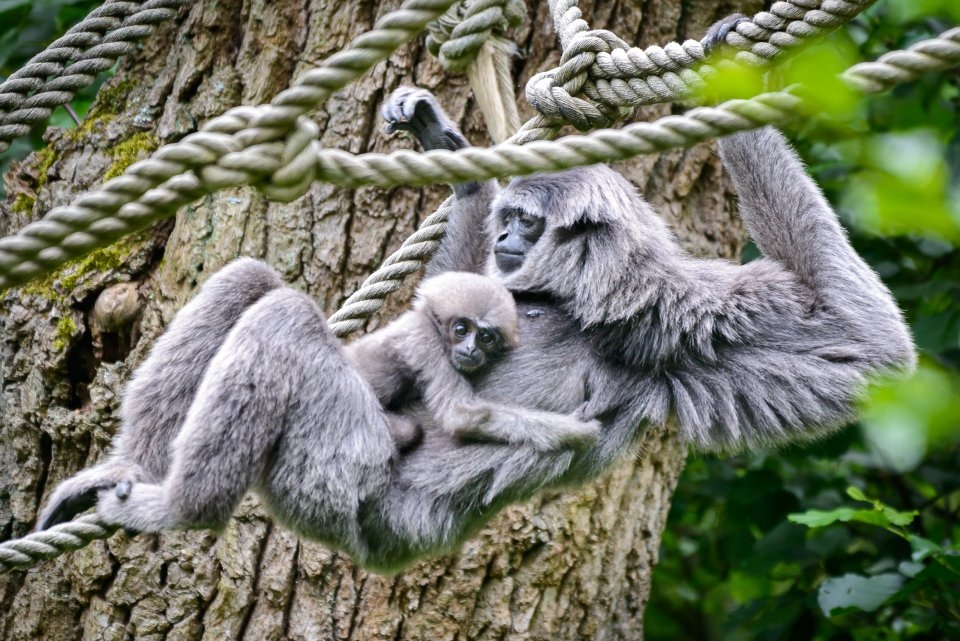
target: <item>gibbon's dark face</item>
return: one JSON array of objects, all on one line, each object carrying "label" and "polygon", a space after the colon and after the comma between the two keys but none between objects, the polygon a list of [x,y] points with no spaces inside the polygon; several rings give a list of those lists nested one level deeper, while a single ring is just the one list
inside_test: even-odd
[{"label": "gibbon's dark face", "polygon": [[495,328],[487,327],[468,318],[459,318],[452,321],[449,327],[449,341],[451,352],[451,360],[455,368],[463,374],[471,374],[476,372],[493,362],[507,350],[502,334]]},{"label": "gibbon's dark face", "polygon": [[498,270],[505,274],[513,272],[521,267],[529,250],[537,243],[544,231],[545,221],[543,217],[535,215],[519,208],[507,207],[500,211],[498,216],[499,228],[499,233],[494,249],[495,260]]}]

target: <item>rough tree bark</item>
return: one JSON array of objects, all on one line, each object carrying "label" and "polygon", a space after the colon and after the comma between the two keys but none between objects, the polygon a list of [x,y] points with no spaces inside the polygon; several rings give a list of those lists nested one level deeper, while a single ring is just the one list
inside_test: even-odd
[{"label": "rough tree bark", "polygon": [[[552,493],[506,511],[456,555],[425,561],[395,578],[372,575],[356,568],[349,560],[270,523],[251,497],[223,534],[200,532],[112,538],[28,570],[0,576],[0,640],[145,639],[639,639],[662,528],[685,451],[668,433],[648,436],[640,461],[624,461],[602,479],[576,492]],[[448,193],[447,188],[349,191],[318,183],[294,204],[272,204],[248,188],[207,197],[180,211],[175,219],[75,262],[50,277],[1,295],[2,353],[0,408],[0,540],[22,536],[32,529],[38,508],[57,482],[100,458],[117,426],[116,411],[123,384],[176,311],[206,277],[238,255],[261,257],[276,267],[291,284],[311,294],[329,314]],[[11,233],[167,142],[175,141],[233,105],[266,102],[301,71],[341,48],[399,1],[204,0],[193,3],[145,44],[106,85],[81,128],[50,133],[48,145],[5,176],[9,197],[0,210],[0,234]],[[377,112],[381,99],[400,83],[415,83],[434,90],[476,144],[487,144],[484,127],[464,78],[447,76],[421,44],[407,46],[330,100],[317,115],[323,145],[359,152],[382,151],[408,144],[381,135]],[[691,250],[701,255],[737,255],[744,241],[717,158],[710,144],[623,164],[622,169],[670,221]],[[733,10],[756,11],[762,3],[710,0],[625,0],[615,3],[581,2],[588,21],[640,44],[701,35],[709,22]],[[559,59],[546,3],[530,3],[526,22],[516,35],[522,56],[515,62],[519,88],[535,72],[554,66]],[[138,297],[136,319],[111,319],[94,310],[101,293],[117,283],[133,283]],[[637,118],[648,119],[669,113],[670,105],[642,109]],[[397,295],[383,315],[388,319],[405,305],[407,296]]]}]

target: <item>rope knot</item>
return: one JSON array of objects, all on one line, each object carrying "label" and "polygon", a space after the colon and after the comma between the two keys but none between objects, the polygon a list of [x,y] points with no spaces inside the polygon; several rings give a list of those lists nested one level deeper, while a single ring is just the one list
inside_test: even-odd
[{"label": "rope knot", "polygon": [[319,127],[306,116],[298,116],[291,120],[279,118],[269,105],[254,107],[239,107],[231,110],[217,122],[215,129],[204,129],[189,138],[190,142],[201,146],[218,156],[213,163],[198,167],[196,171],[204,187],[211,191],[248,184],[255,187],[271,200],[289,202],[304,194],[316,176]]},{"label": "rope knot", "polygon": [[445,70],[452,73],[463,72],[475,57],[486,40],[494,35],[500,36],[508,29],[521,23],[526,11],[523,0],[466,0],[453,6],[439,18],[427,26],[428,34],[426,42],[429,51],[436,56]]},{"label": "rope knot", "polygon": [[[556,69],[533,76],[526,86],[526,98],[535,109],[551,120],[561,119],[570,123],[580,130],[586,130],[608,126],[617,120],[625,118],[632,112],[633,106],[615,93],[599,91],[593,75],[598,55],[619,51],[629,51],[629,45],[610,31],[597,29],[581,31],[573,35],[561,58],[561,65]],[[587,97],[581,99],[580,93]]]}]

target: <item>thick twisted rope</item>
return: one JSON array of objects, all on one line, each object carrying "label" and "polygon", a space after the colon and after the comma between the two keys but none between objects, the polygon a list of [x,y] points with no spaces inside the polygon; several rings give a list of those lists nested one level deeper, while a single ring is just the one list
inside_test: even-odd
[{"label": "thick twisted rope", "polygon": [[103,523],[95,514],[79,516],[72,521],[60,524],[43,531],[32,533],[22,538],[0,543],[0,575],[13,569],[33,566],[40,561],[57,557],[66,552],[84,547],[94,540],[107,538],[118,528]]},{"label": "thick twisted rope", "polygon": [[[175,212],[178,208],[215,189],[258,183],[268,196],[285,201],[297,197],[314,178],[315,157],[318,150],[314,124],[302,115],[408,40],[450,6],[453,0],[410,0],[401,9],[384,17],[372,31],[357,38],[348,49],[332,56],[319,67],[305,74],[294,86],[278,95],[268,106],[235,108],[210,122],[180,142],[162,147],[150,158],[130,166],[124,174],[75,199],[70,205],[53,209],[44,218],[21,229],[18,234],[0,240],[0,291],[52,270],[67,261],[145,227]],[[570,49],[581,35],[589,30],[573,0],[553,0],[551,4],[562,44]],[[536,118],[511,140],[518,143],[552,136],[557,130],[554,121]],[[587,76],[583,71],[562,84],[562,90],[571,95],[583,87]],[[558,82],[577,67],[572,58],[556,72]],[[823,5],[866,6],[867,1],[824,0]],[[818,0],[793,0],[789,5],[819,6]],[[575,110],[559,109],[561,116],[575,118]],[[803,10],[804,19],[814,10]]]},{"label": "thick twisted rope", "polygon": [[[715,70],[702,64],[707,58],[702,45],[694,40],[643,49],[631,47],[610,31],[590,28],[584,20],[575,0],[553,0],[551,7],[563,50],[560,67],[532,76],[526,87],[526,98],[541,114],[527,122],[510,141],[520,143],[554,137],[563,124],[569,123],[583,131],[607,126],[626,117],[638,106],[687,99],[705,84],[704,77]],[[770,8],[741,23],[726,36],[726,43],[737,50],[735,61],[753,66],[764,65],[808,39],[820,36],[846,23],[877,0],[790,0],[775,2]]]},{"label": "thick twisted rope", "polygon": [[345,51],[336,53],[300,78],[293,86],[277,95],[269,105],[235,108],[205,124],[199,132],[161,148],[150,158],[131,165],[122,175],[75,199],[70,205],[51,210],[43,219],[26,226],[17,234],[0,240],[0,289],[19,284],[94,249],[147,226],[206,193],[227,187],[256,183],[270,175],[270,185],[263,190],[274,199],[289,199],[301,194],[312,179],[310,171],[315,161],[317,127],[303,115],[394,51],[400,45],[416,37],[426,24],[447,9],[453,0],[409,0],[400,9],[381,18],[373,30],[356,38]]},{"label": "thick twisted rope", "polygon": [[446,200],[432,215],[425,219],[417,231],[406,240],[397,251],[387,258],[376,272],[366,279],[359,289],[347,299],[337,312],[330,316],[327,322],[334,333],[341,337],[362,329],[367,319],[381,308],[387,296],[399,289],[405,277],[417,271],[435,252],[445,232],[447,218],[453,206],[452,196]]},{"label": "thick twisted rope", "polygon": [[464,0],[454,5],[442,16],[428,25],[427,48],[448,72],[455,73],[465,72],[492,139],[496,142],[504,141],[516,132],[521,124],[515,92],[512,68],[512,58],[516,48],[513,42],[503,37],[506,30],[521,23],[526,12],[523,0]]},{"label": "thick twisted rope", "polygon": [[175,17],[180,7],[190,0],[148,0],[144,1],[111,1],[94,10],[83,20],[37,55],[0,85],[0,154],[7,149],[11,141],[29,133],[32,126],[47,120],[55,108],[71,101],[79,90],[92,84],[98,74],[111,68],[120,56],[134,52],[138,42],[153,34],[159,24]]},{"label": "thick twisted rope", "polygon": [[428,25],[428,34],[426,44],[429,51],[436,56],[445,70],[455,73],[464,71],[477,54],[486,41],[493,35],[501,35],[508,29],[521,23],[525,13],[525,6],[523,0],[467,0],[453,5],[447,12]]},{"label": "thick twisted rope", "polygon": [[[804,104],[803,99],[789,92],[775,92],[744,100],[733,100],[718,106],[697,108],[682,116],[669,116],[652,123],[636,123],[621,131],[607,130],[584,136],[571,136],[554,142],[542,141],[526,145],[506,144],[487,150],[470,148],[454,152],[435,151],[420,155],[398,152],[388,155],[368,154],[356,157],[337,151],[335,163],[330,164],[331,150],[318,154],[318,161],[332,177],[342,176],[345,184],[385,184],[443,182],[501,176],[568,167],[656,152],[794,117]],[[927,72],[942,70],[960,64],[960,28],[954,28],[936,38],[918,43],[904,51],[891,52],[875,62],[857,64],[842,75],[850,83],[866,92],[881,91],[897,83],[912,80]],[[352,331],[361,324],[367,308],[372,314],[382,303],[382,292],[395,291],[404,276],[419,269],[422,258],[442,237],[441,229],[450,205],[449,199],[398,252],[385,261],[390,274],[380,277],[375,273],[331,320],[339,336]],[[0,573],[19,567],[25,567],[108,536],[115,529],[103,523],[93,514],[19,539],[0,543]],[[418,170],[402,176],[392,160],[406,155],[417,159]],[[452,169],[444,169],[431,159],[445,157]],[[338,173],[329,168],[334,165],[351,168]]]},{"label": "thick twisted rope", "polygon": [[[572,136],[552,142],[532,142],[522,146],[508,143],[488,149],[469,148],[455,152],[438,150],[421,154],[405,151],[357,156],[337,150],[323,150],[318,153],[319,179],[347,186],[374,185],[383,186],[452,183],[549,171],[598,162],[606,162],[693,144],[715,137],[793,118],[804,105],[803,100],[792,92],[774,92],[748,100],[731,101],[714,108],[697,108],[682,116],[670,116],[651,123],[637,123],[620,130],[604,130],[585,136]],[[865,92],[880,92],[929,72],[940,71],[960,64],[960,28],[954,28],[935,38],[917,43],[904,51],[889,52],[876,61],[856,64],[841,75],[848,84]],[[380,309],[387,294],[397,290],[405,277],[417,271],[421,266],[410,254],[405,244],[384,263],[386,269],[376,271],[347,301],[341,311],[332,316],[338,337],[360,329],[366,316]],[[445,221],[450,208],[449,199],[424,224],[416,234],[417,251],[438,246],[445,229],[438,221]],[[349,317],[350,325],[339,323]]]}]

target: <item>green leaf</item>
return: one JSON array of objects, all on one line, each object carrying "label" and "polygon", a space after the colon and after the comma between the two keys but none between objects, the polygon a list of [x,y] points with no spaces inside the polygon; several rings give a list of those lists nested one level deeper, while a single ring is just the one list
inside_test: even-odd
[{"label": "green leaf", "polygon": [[888,506],[883,506],[882,511],[884,516],[891,524],[903,527],[909,525],[918,516],[919,512],[915,510],[907,512],[896,510]]},{"label": "green leaf", "polygon": [[891,523],[887,516],[882,511],[847,508],[847,507],[835,509],[830,511],[810,510],[806,512],[787,515],[788,519],[792,522],[811,527],[823,527],[839,521],[844,522],[855,521],[887,528]]},{"label": "green leaf", "polygon": [[858,488],[854,486],[849,486],[846,491],[847,495],[856,500],[864,501],[869,502],[874,502],[872,500],[867,498],[863,492]]},{"label": "green leaf", "polygon": [[866,577],[853,574],[847,574],[841,577],[827,579],[821,584],[818,595],[818,604],[825,616],[829,617],[834,610],[852,608],[868,612],[872,612],[878,608],[892,596],[899,591],[904,582],[904,576],[894,573],[886,573],[870,577]]},{"label": "green leaf", "polygon": [[839,521],[845,522],[851,520],[856,511],[851,508],[839,508],[830,511],[810,510],[806,512],[789,514],[787,517],[789,521],[809,527],[813,528],[826,526]]},{"label": "green leaf", "polygon": [[945,551],[941,546],[924,538],[913,535],[908,535],[907,538],[911,546],[912,551],[911,558],[915,561],[921,561],[932,555],[940,554]]}]

